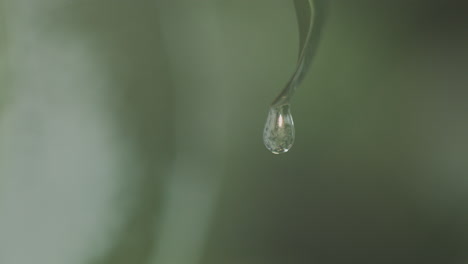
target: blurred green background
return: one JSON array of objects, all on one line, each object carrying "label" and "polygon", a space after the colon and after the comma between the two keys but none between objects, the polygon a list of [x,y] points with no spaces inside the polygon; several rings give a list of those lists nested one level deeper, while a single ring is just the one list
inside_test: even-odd
[{"label": "blurred green background", "polygon": [[268,106],[294,70],[298,44],[298,33],[292,1],[278,0],[176,0],[131,1],[117,0],[0,0],[0,264],[111,264],[241,264],[306,263],[329,264],[355,263],[468,264],[468,62],[468,9],[462,1],[414,1],[331,0],[318,53],[309,74],[293,100],[292,110],[296,125],[296,144],[288,154],[274,156],[264,148],[261,137]]}]

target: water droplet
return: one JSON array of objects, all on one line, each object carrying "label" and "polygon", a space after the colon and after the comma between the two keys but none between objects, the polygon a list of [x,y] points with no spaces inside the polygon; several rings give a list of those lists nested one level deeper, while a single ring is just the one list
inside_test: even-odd
[{"label": "water droplet", "polygon": [[263,140],[266,147],[269,150],[273,153],[276,154],[286,153],[292,146],[294,142],[295,134],[293,119],[290,110],[289,104],[285,104],[287,105],[272,106],[269,111],[263,134]]}]

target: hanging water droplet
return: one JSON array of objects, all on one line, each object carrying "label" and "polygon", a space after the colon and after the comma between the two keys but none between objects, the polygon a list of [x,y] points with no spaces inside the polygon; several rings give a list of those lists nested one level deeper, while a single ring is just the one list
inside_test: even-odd
[{"label": "hanging water droplet", "polygon": [[276,154],[286,153],[293,145],[295,136],[295,132],[293,120],[292,116],[290,112],[290,107],[288,103],[284,105],[276,106],[271,106],[264,129],[263,136],[263,140],[266,147],[269,150],[273,153]]}]

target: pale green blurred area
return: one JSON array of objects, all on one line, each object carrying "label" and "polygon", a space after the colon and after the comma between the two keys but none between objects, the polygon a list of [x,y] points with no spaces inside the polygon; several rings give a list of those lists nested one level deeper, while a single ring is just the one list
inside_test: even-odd
[{"label": "pale green blurred area", "polygon": [[119,0],[0,0],[0,264],[72,264],[77,263],[114,264],[168,264],[379,263],[468,264],[468,74],[467,7],[455,1],[373,1],[369,0],[331,1],[326,25],[315,62],[304,84],[297,90],[292,107],[296,128],[296,144],[288,154],[274,156],[264,148],[261,137],[268,106],[293,72],[299,39],[292,1],[276,0],[197,1],[183,0],[127,1]]}]

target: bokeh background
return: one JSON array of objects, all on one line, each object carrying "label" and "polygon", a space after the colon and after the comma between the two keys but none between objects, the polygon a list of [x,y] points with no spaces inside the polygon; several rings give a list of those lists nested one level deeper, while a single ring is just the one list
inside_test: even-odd
[{"label": "bokeh background", "polygon": [[407,0],[385,1],[363,0],[331,0],[316,59],[304,83],[295,94],[292,109],[296,125],[296,144],[288,154],[274,156],[264,148],[261,137],[268,106],[294,70],[299,38],[292,0],[152,0],[0,0],[0,264],[168,264],[379,263],[468,264],[468,9],[463,1]]}]

